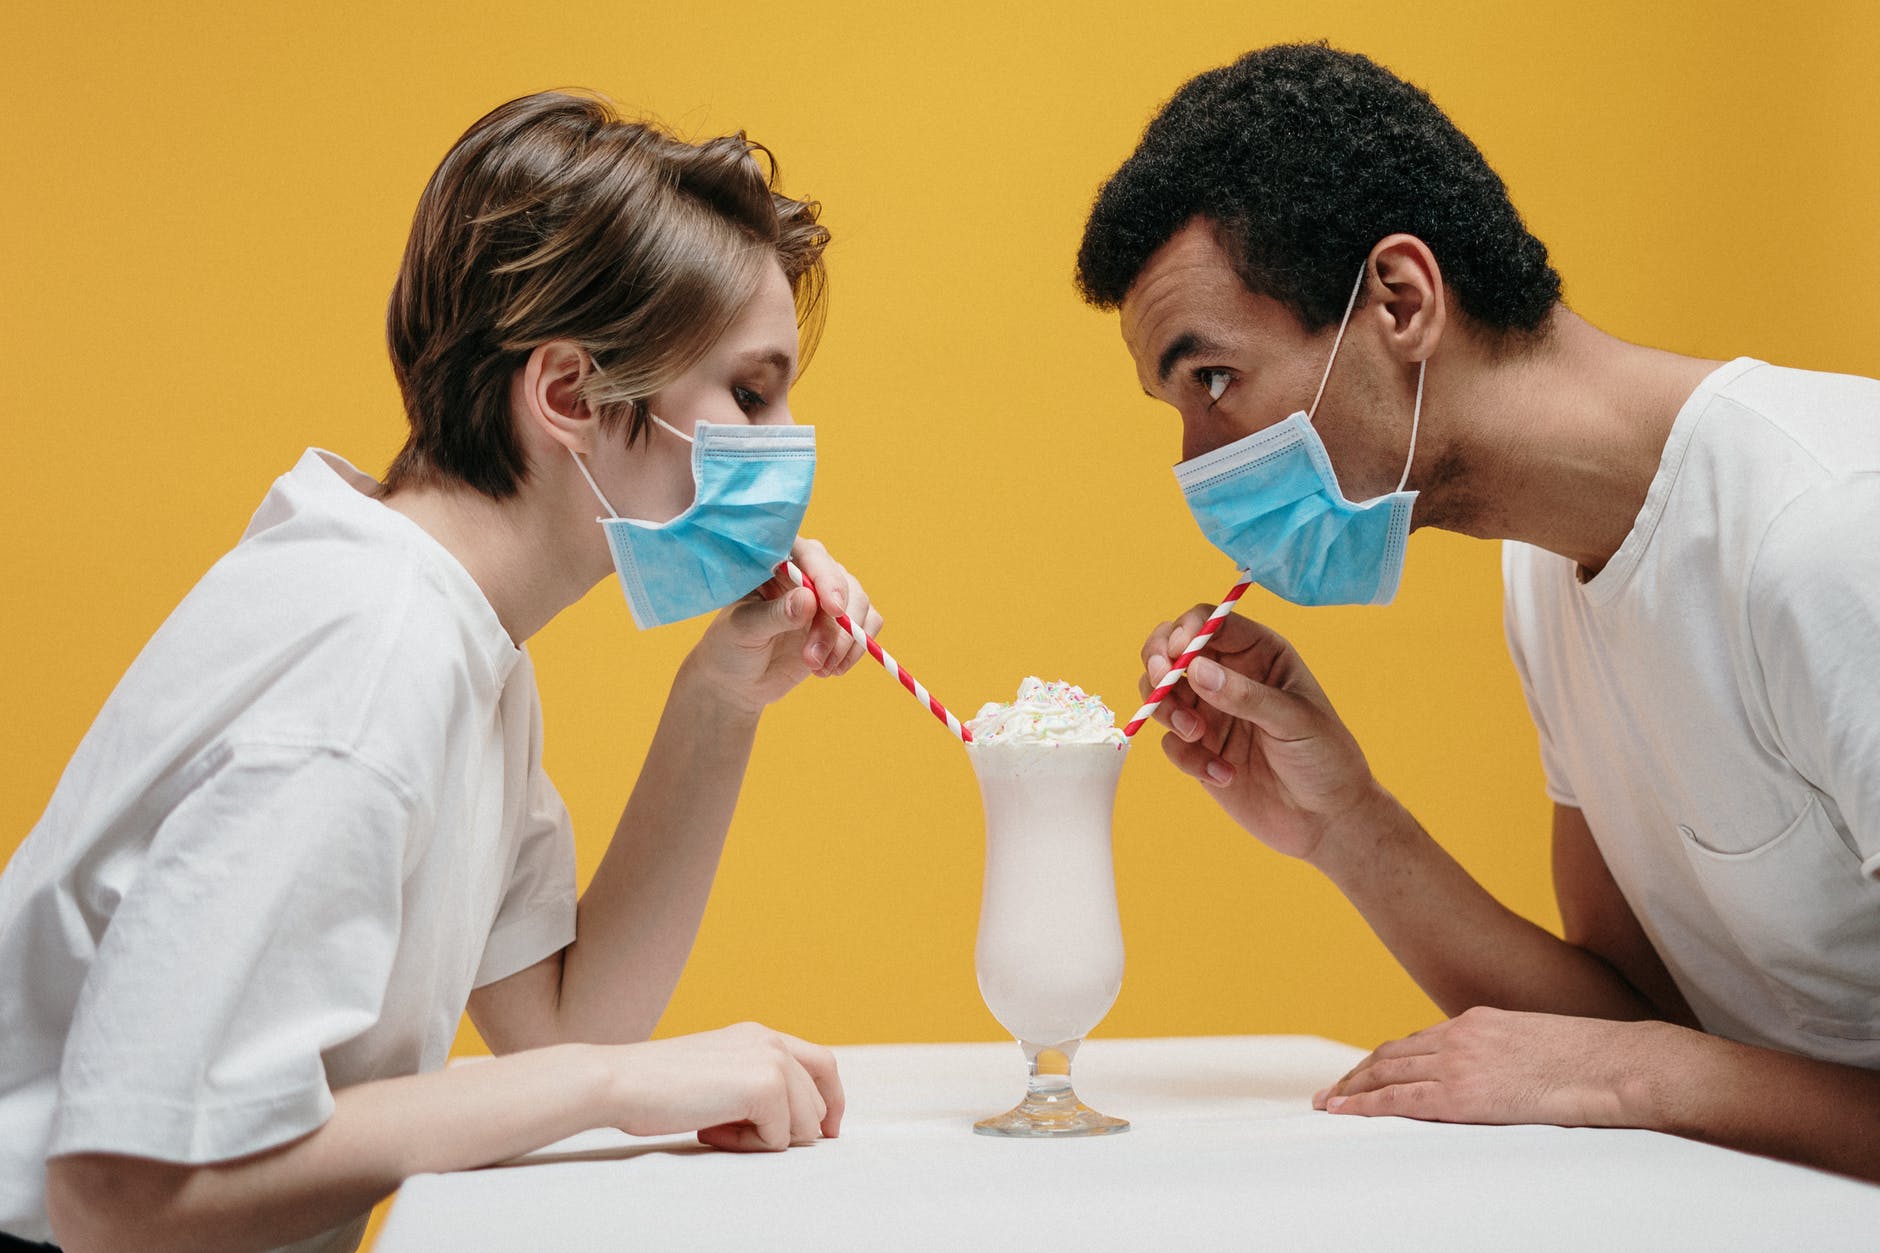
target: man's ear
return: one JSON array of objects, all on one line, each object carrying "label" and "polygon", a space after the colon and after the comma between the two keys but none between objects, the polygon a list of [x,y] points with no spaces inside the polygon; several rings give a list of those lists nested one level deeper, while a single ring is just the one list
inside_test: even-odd
[{"label": "man's ear", "polygon": [[516,420],[536,436],[554,441],[577,453],[592,453],[596,420],[581,391],[594,370],[591,356],[572,341],[558,339],[536,346],[518,373],[515,396]]},{"label": "man's ear", "polygon": [[1367,313],[1376,319],[1395,355],[1406,364],[1427,361],[1434,353],[1446,326],[1446,292],[1438,263],[1426,244],[1413,235],[1401,233],[1388,236],[1375,245],[1367,261]]}]

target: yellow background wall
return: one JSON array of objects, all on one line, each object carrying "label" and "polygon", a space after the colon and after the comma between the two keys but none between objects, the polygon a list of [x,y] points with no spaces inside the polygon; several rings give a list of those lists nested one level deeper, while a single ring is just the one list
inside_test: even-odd
[{"label": "yellow background wall", "polygon": [[[1880,375],[1871,299],[1880,278],[1880,85],[1869,59],[1880,25],[1869,4],[1371,3],[950,4],[928,16],[879,3],[610,5],[570,0],[547,7],[484,3],[298,6],[12,5],[0,20],[0,447],[3,451],[0,857],[26,835],[95,711],[149,632],[241,530],[268,483],[312,443],[382,470],[403,427],[381,340],[381,313],[416,196],[435,163],[469,121],[505,98],[553,85],[592,85],[698,136],[743,127],[779,153],[788,188],[821,197],[832,231],[833,316],[795,408],[818,425],[823,461],[809,528],[863,576],[890,619],[886,644],[965,713],[1032,673],[1073,679],[1129,709],[1140,641],[1159,619],[1220,593],[1232,571],[1198,536],[1167,473],[1179,450],[1174,416],[1139,395],[1112,318],[1081,307],[1069,279],[1085,207],[1159,102],[1189,75],[1267,41],[1320,36],[1367,52],[1428,88],[1487,153],[1562,269],[1573,307],[1616,334],[1696,353]],[[887,677],[866,667],[839,683],[809,685],[768,716],[703,935],[662,1031],[686,1032],[749,1016],[825,1042],[999,1038],[972,976],[981,834],[977,795],[963,756]],[[1435,1013],[1338,897],[1311,873],[1258,847],[1163,761],[1151,739],[1125,772],[1115,841],[1130,972],[1103,1034],[1311,1032],[1365,1044],[1427,1024]],[[1462,861],[1516,908],[1551,924],[1546,823],[1534,743],[1501,642],[1495,546],[1424,533],[1394,608],[1299,610],[1256,592],[1247,605],[1296,639],[1389,782]],[[533,641],[548,720],[547,763],[574,812],[584,876],[597,861],[693,626],[638,634],[610,581]]]}]

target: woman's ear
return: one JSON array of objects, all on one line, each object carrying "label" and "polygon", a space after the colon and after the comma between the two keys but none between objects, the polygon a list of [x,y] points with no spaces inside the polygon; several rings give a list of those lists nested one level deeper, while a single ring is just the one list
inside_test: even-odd
[{"label": "woman's ear", "polygon": [[1438,263],[1426,244],[1413,235],[1399,233],[1387,237],[1374,246],[1367,263],[1367,301],[1395,355],[1406,364],[1427,361],[1434,353],[1446,326],[1446,293]]},{"label": "woman's ear", "polygon": [[593,362],[588,353],[571,340],[552,340],[536,347],[518,372],[514,397],[517,422],[538,437],[549,439],[579,454],[593,453],[596,421],[582,391],[593,372]]}]

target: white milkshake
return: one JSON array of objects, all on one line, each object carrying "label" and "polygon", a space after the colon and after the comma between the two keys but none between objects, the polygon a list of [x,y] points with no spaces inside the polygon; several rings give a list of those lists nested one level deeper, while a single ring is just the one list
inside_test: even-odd
[{"label": "white milkshake", "polygon": [[969,724],[975,738],[967,747],[981,790],[987,822],[986,864],[975,961],[982,996],[998,1021],[1019,1040],[1033,1069],[1030,1090],[1018,1109],[975,1126],[984,1134],[1034,1136],[1088,1135],[1124,1130],[1128,1123],[1099,1114],[1078,1102],[1069,1082],[1069,1063],[1081,1038],[1101,1021],[1120,991],[1124,959],[1112,869],[1111,834],[1114,797],[1129,746],[1104,703],[1071,685],[1027,678],[1012,705],[987,704]]},{"label": "white milkshake", "polygon": [[1022,1042],[1046,1047],[1081,1038],[1105,1016],[1120,991],[1124,962],[1111,859],[1112,805],[1127,747],[1105,744],[1011,743],[976,746],[969,752],[979,780],[987,821],[986,863],[976,953],[979,987],[988,1006],[1002,1025]]}]

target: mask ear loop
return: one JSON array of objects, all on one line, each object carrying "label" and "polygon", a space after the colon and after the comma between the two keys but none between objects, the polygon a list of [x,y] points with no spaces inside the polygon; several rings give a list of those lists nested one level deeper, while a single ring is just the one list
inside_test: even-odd
[{"label": "mask ear loop", "polygon": [[[596,496],[607,510],[610,517],[617,519],[621,517],[601,490],[585,464],[581,455],[570,449],[571,454],[580,472]],[[648,415],[653,422],[689,444],[695,443],[694,436],[681,432],[649,411]]]},{"label": "mask ear loop", "polygon": [[1333,348],[1313,401],[1307,415],[1310,422],[1315,413],[1317,405],[1322,397],[1351,315],[1368,270],[1368,259],[1367,257],[1354,284],[1334,342]]},{"label": "mask ear loop", "polygon": [[1419,364],[1419,374],[1415,402],[1413,410],[1413,419],[1410,446],[1400,481],[1396,488],[1396,492],[1402,492],[1407,484],[1416,449],[1427,359]]},{"label": "mask ear loop", "polygon": [[678,438],[689,444],[695,443],[695,436],[681,431],[648,410],[648,415],[651,421]]},{"label": "mask ear loop", "polygon": [[607,510],[609,516],[616,519],[620,517],[600,488],[586,466],[582,456],[570,448],[571,454],[580,472],[596,496]]},{"label": "mask ear loop", "polygon": [[[1307,417],[1311,421],[1325,389],[1340,346],[1368,269],[1368,257],[1353,287],[1335,339],[1332,351]],[[1420,425],[1420,414],[1427,363],[1427,359],[1419,364],[1419,375],[1413,413],[1411,439],[1403,471],[1395,491],[1400,492],[1406,488],[1414,457]]]},{"label": "mask ear loop", "polygon": [[[611,518],[619,520],[620,516],[600,488],[588,469],[582,456],[570,447],[570,453],[578,469]],[[590,352],[588,359],[591,368],[596,377],[602,373],[598,362]]]}]

